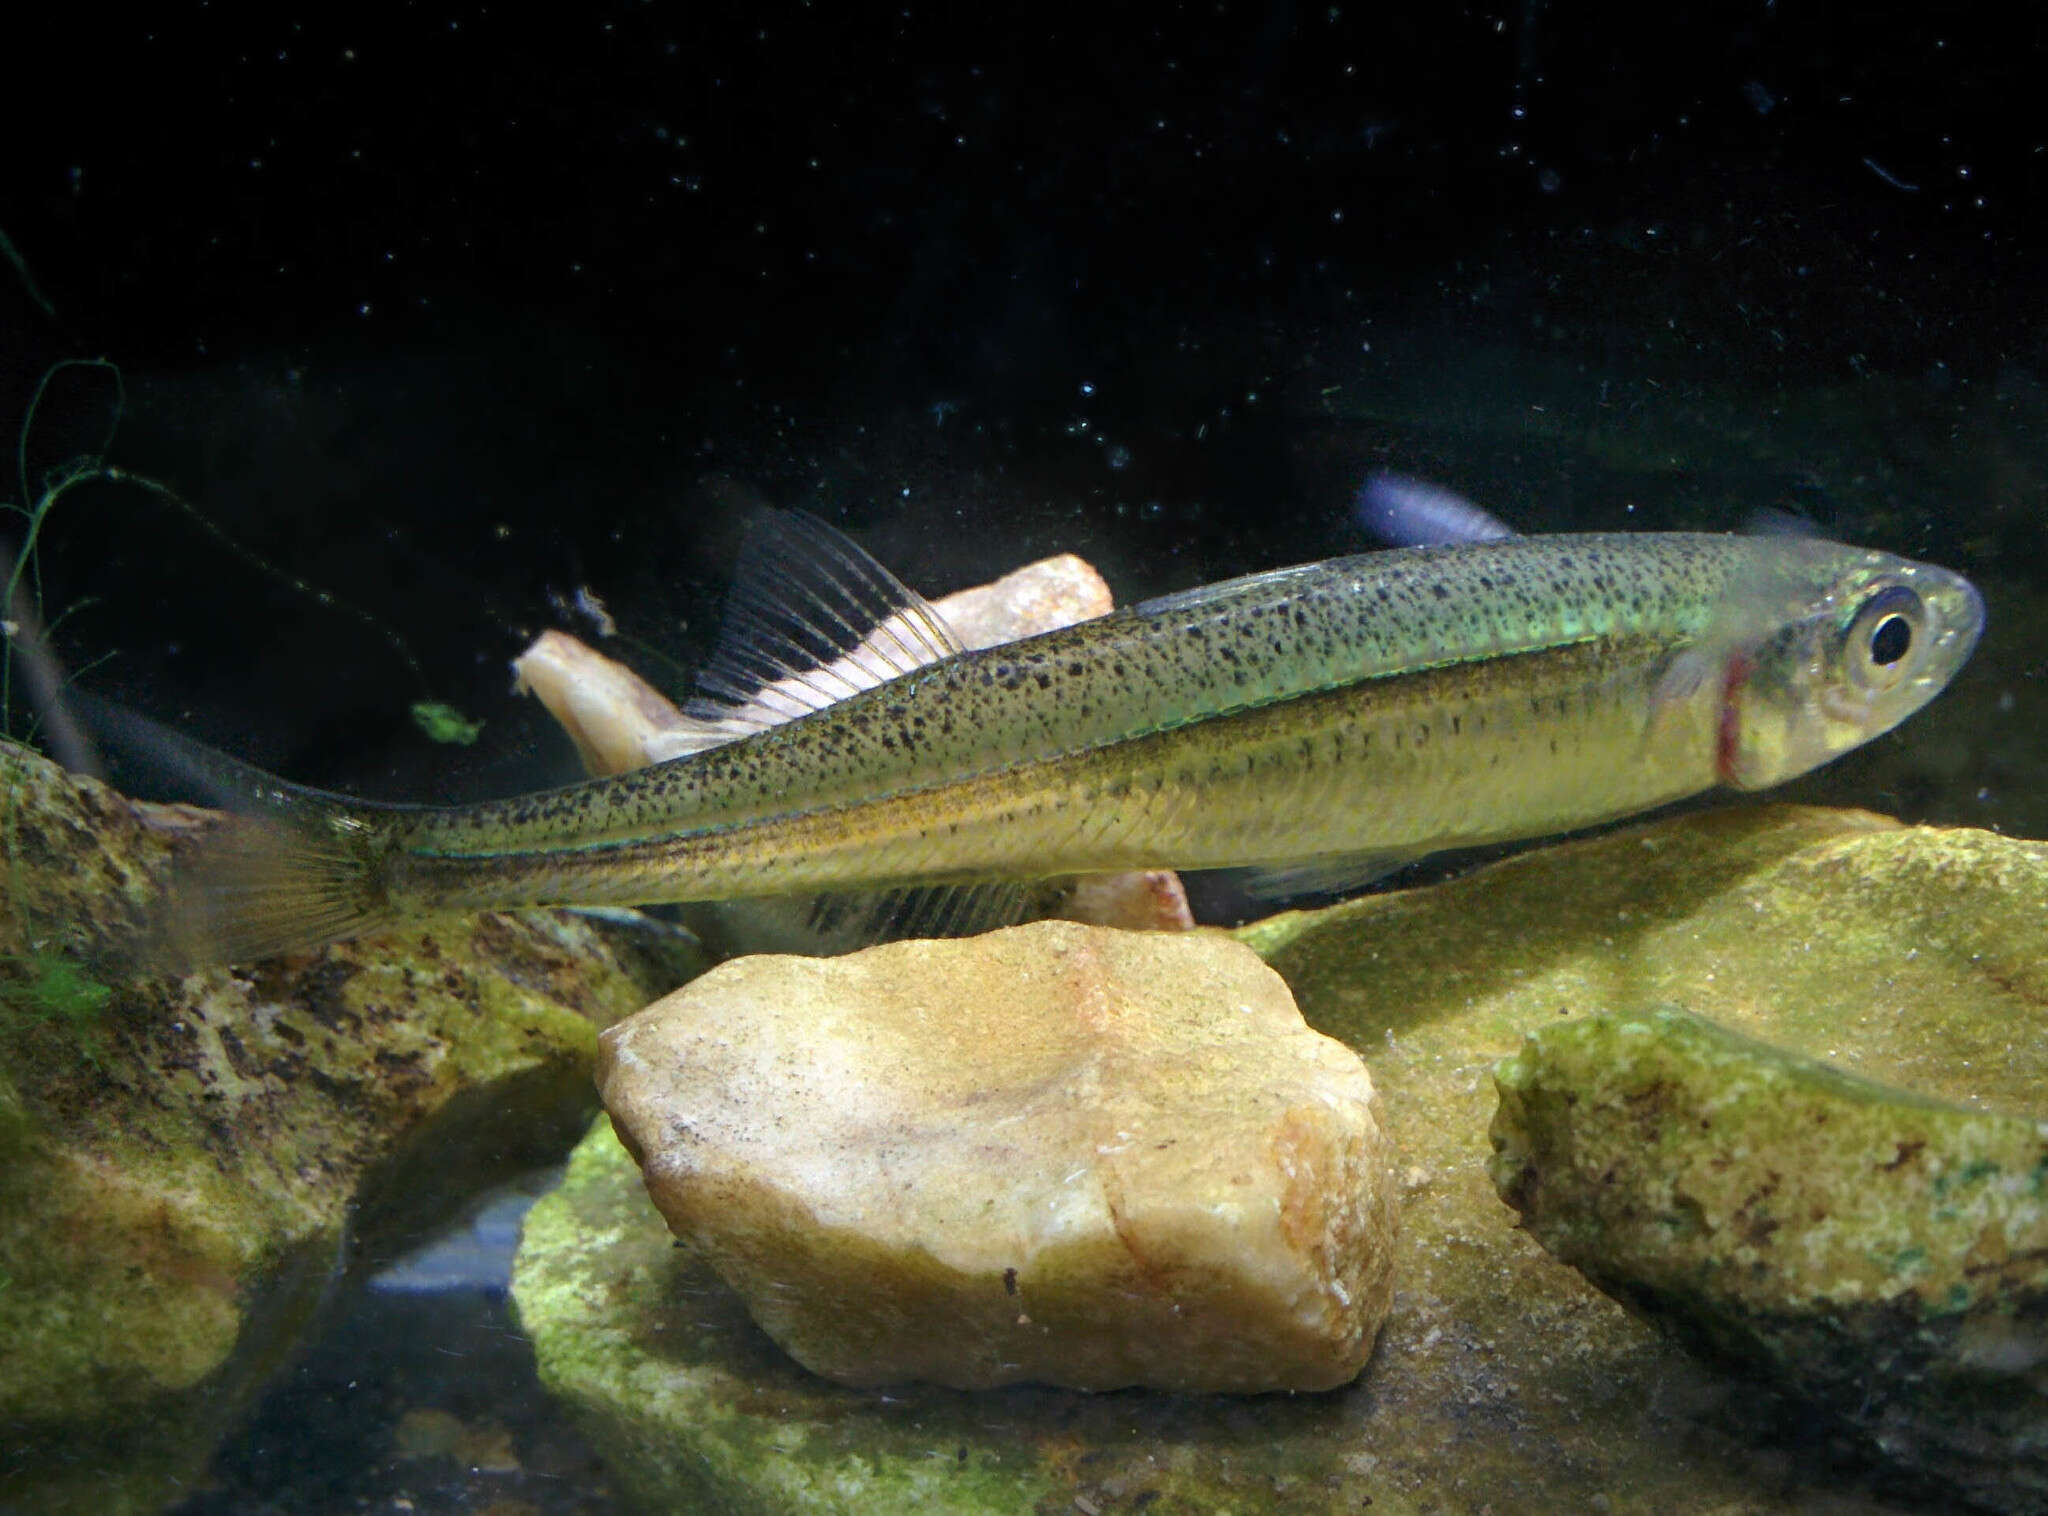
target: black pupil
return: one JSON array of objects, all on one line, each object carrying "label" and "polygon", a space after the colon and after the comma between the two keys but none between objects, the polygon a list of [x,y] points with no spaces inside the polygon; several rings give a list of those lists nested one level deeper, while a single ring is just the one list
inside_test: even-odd
[{"label": "black pupil", "polygon": [[1894,614],[1882,619],[1870,635],[1870,654],[1873,662],[1880,666],[1892,666],[1905,656],[1911,645],[1912,635],[1910,626],[1904,617]]}]

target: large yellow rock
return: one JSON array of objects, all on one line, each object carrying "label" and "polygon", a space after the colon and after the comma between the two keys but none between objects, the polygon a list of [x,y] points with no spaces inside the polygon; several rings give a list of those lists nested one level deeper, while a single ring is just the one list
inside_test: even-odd
[{"label": "large yellow rock", "polygon": [[1281,979],[1239,944],[1042,922],[964,941],[895,943],[836,960],[767,956],[730,962],[603,1035],[598,1076],[605,1103],[672,1230],[706,1255],[772,1337],[807,1367],[841,1382],[869,1385],[916,1379],[969,1388],[1032,1381],[1097,1390],[1136,1384],[1184,1390],[1324,1389],[1349,1381],[1365,1363],[1390,1302],[1394,1207],[1371,1077],[1353,1051],[1307,1028]]}]

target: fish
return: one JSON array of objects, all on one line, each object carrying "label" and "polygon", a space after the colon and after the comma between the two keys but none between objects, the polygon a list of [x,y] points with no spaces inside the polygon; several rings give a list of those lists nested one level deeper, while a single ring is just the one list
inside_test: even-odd
[{"label": "fish", "polygon": [[1140,869],[1247,869],[1265,896],[1356,887],[1429,853],[1570,833],[1723,787],[1755,791],[1798,776],[1892,728],[1939,694],[1968,659],[1985,625],[1983,598],[1961,574],[1866,548],[1803,537],[1665,533],[1498,536],[1385,550],[1252,574],[1152,599],[1081,623],[980,651],[964,651],[927,604],[837,530],[799,513],[776,513],[744,549],[725,626],[691,715],[711,731],[703,747],[646,769],[509,798],[451,806],[383,804],[307,789],[229,760],[214,771],[234,813],[179,869],[163,945],[185,963],[247,961],[438,917],[548,905],[599,907],[878,891],[895,901],[898,935],[962,933],[1017,918],[1040,880]]},{"label": "fish", "polygon": [[1387,471],[1369,474],[1354,500],[1354,515],[1367,531],[1390,546],[1404,547],[1505,539],[1520,534],[1462,494],[1438,484]]}]

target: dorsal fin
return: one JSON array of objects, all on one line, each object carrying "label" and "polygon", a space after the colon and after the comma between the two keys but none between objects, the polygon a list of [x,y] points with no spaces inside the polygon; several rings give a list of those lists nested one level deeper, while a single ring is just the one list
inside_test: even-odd
[{"label": "dorsal fin", "polygon": [[962,650],[962,645],[930,605],[842,533],[807,513],[775,510],[764,513],[751,526],[739,557],[718,644],[698,680],[704,695],[685,708],[689,716],[747,729],[760,729],[825,706]]}]

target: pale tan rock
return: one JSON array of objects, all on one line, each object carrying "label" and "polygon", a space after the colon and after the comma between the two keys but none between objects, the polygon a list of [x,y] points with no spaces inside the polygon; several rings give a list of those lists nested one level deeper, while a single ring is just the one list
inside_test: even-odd
[{"label": "pale tan rock", "polygon": [[1179,873],[1169,870],[1148,870],[1079,877],[1054,913],[1064,919],[1132,930],[1187,931],[1196,924]]},{"label": "pale tan rock", "polygon": [[935,610],[968,648],[985,648],[1104,615],[1113,608],[1113,594],[1098,572],[1078,555],[1064,554],[1031,563],[993,582],[951,594],[934,602]]},{"label": "pale tan rock", "polygon": [[514,692],[536,695],[571,738],[588,774],[609,776],[647,765],[667,734],[686,727],[688,719],[661,693],[626,666],[608,658],[571,635],[553,630],[543,632],[514,663]]},{"label": "pale tan rock", "polygon": [[1370,1075],[1354,1052],[1307,1028],[1282,982],[1245,949],[1221,936],[1137,934],[1047,921],[962,941],[893,943],[834,960],[762,957],[732,961],[604,1034],[598,1084],[672,1231],[707,1256],[770,1336],[816,1373],[858,1385],[917,1379],[970,1388],[1032,1380],[1094,1390],[1137,1384],[1180,1390],[1315,1390],[1346,1383],[1363,1367],[1390,1302],[1394,1190]]}]

